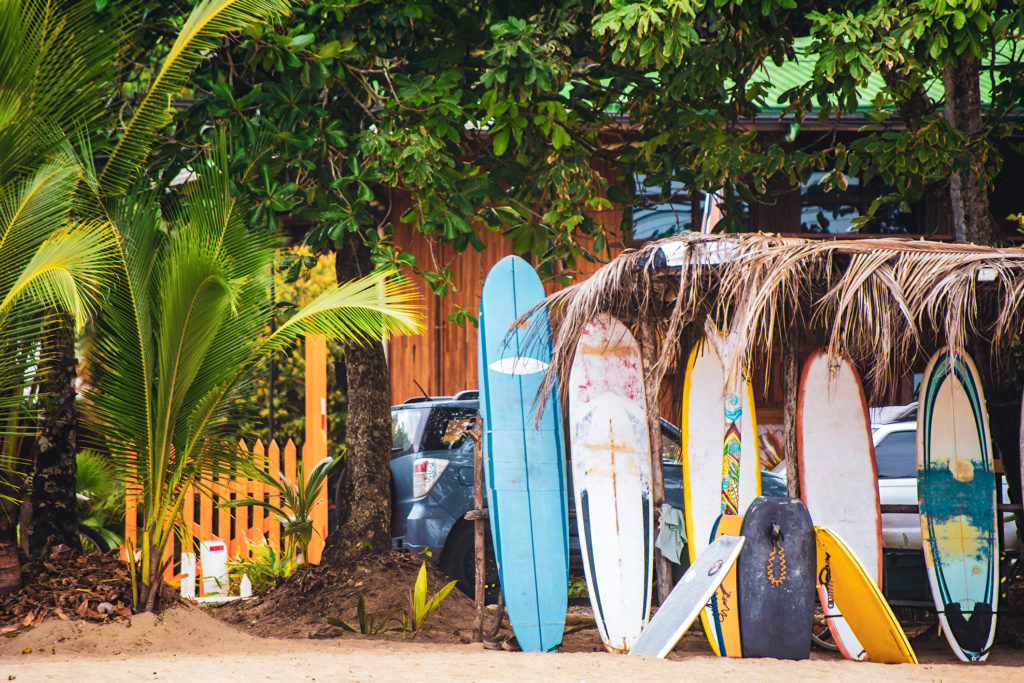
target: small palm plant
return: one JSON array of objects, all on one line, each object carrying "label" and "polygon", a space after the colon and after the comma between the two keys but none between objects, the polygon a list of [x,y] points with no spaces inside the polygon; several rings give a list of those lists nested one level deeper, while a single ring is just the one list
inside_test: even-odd
[{"label": "small palm plant", "polygon": [[155,609],[165,567],[162,559],[180,524],[182,507],[192,488],[209,493],[210,483],[223,475],[246,470],[249,454],[238,447],[234,401],[269,355],[289,347],[306,334],[356,342],[420,330],[420,311],[410,287],[385,270],[324,292],[271,333],[266,325],[271,315],[268,293],[277,234],[249,224],[246,208],[230,194],[225,152],[201,166],[199,178],[185,187],[180,204],[171,216],[163,217],[152,199],[142,195],[122,204],[119,222],[124,268],[97,321],[92,353],[93,382],[87,396],[95,432],[104,436],[115,466],[137,488],[140,539],[132,557],[136,609]]},{"label": "small palm plant", "polygon": [[297,481],[293,484],[280,471],[277,478],[272,477],[260,467],[248,463],[243,470],[250,479],[258,480],[277,490],[277,504],[252,498],[239,499],[220,504],[219,507],[262,507],[277,516],[282,525],[282,534],[297,543],[303,563],[308,557],[308,549],[314,530],[312,515],[313,508],[318,502],[317,493],[324,484],[330,472],[342,459],[327,457],[320,461],[311,471],[308,479],[304,479],[303,466],[301,460],[297,463]]},{"label": "small palm plant", "polygon": [[[270,274],[279,235],[249,223],[247,208],[232,195],[223,141],[217,157],[198,162],[199,179],[185,185],[177,202],[155,191],[141,176],[154,135],[166,121],[167,104],[182,89],[192,69],[229,32],[287,13],[288,0],[203,0],[193,9],[99,174],[90,171],[82,184],[92,214],[114,227],[117,237],[111,288],[96,323],[90,361],[93,374],[86,395],[90,424],[117,471],[137,493],[140,538],[128,540],[134,609],[155,610],[162,583],[166,554],[180,526],[182,506],[192,490],[207,491],[219,475],[237,472],[247,456],[237,447],[237,421],[230,411],[233,399],[246,390],[250,376],[270,355],[287,348],[309,333],[351,343],[420,331],[422,322],[412,291],[391,272],[381,271],[323,293],[273,332],[268,334]],[[242,180],[251,180],[260,154],[246,149],[236,157],[249,161]]]}]

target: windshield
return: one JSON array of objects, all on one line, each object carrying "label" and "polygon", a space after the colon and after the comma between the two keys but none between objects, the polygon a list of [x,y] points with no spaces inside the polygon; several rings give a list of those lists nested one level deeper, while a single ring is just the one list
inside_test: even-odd
[{"label": "windshield", "polygon": [[875,447],[875,453],[878,475],[880,479],[910,478],[917,476],[916,450],[916,431],[894,431],[883,438]]}]

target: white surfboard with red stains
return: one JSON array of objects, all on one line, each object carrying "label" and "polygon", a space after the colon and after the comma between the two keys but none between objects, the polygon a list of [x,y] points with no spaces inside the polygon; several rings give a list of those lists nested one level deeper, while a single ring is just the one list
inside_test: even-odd
[{"label": "white surfboard with red stains", "polygon": [[578,344],[569,378],[569,408],[572,467],[579,536],[587,585],[599,633],[608,650],[627,652],[635,643],[648,619],[650,609],[654,543],[650,450],[642,360],[638,344],[621,322],[603,313],[588,324]]}]

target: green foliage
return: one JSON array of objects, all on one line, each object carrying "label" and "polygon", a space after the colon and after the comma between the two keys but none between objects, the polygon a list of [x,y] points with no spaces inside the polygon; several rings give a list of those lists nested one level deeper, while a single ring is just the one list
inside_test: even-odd
[{"label": "green foliage", "polygon": [[571,598],[582,598],[588,596],[588,590],[585,578],[577,576],[570,576],[569,579],[568,596]]},{"label": "green foliage", "polygon": [[248,541],[248,555],[227,562],[232,584],[241,580],[241,575],[248,575],[255,592],[265,592],[275,587],[280,581],[289,577],[297,567],[297,561],[294,542],[288,541],[280,552],[262,538],[259,542]]},{"label": "green foliage", "polygon": [[79,495],[77,515],[80,523],[90,527],[102,536],[111,548],[115,548],[123,544],[123,536],[125,508],[125,489],[123,481],[117,476],[102,455],[90,449],[84,449],[76,455],[76,490]]},{"label": "green foliage", "polygon": [[[308,249],[292,249],[278,256],[274,270],[273,293],[277,323],[286,322],[292,314],[317,296],[335,285],[334,267],[332,255],[312,255]],[[273,414],[275,440],[281,445],[291,439],[300,449],[305,439],[305,349],[300,343],[295,348],[274,355],[275,371]],[[343,345],[337,342],[328,342],[327,402],[328,456],[339,459],[344,451],[347,399],[338,370],[344,358]],[[269,388],[268,371],[254,373],[247,392],[235,398],[234,408],[240,417],[239,438],[257,436],[267,444],[267,422],[269,406]]]},{"label": "green foliage", "polygon": [[427,594],[427,574],[426,563],[422,562],[411,597],[411,630],[414,636],[422,627],[424,620],[430,615],[439,609],[442,603],[448,596],[458,581],[451,581],[437,591],[438,592],[428,599]]},{"label": "green foliage", "polygon": [[44,0],[5,0],[0,6],[0,186],[6,186],[17,178],[23,178],[54,153],[76,132],[93,133],[108,120],[112,109],[106,102],[115,83],[116,59],[122,40],[117,27],[96,16],[92,0],[83,0],[55,3]]},{"label": "green foliage", "polygon": [[276,515],[282,524],[282,534],[295,541],[303,559],[308,558],[308,547],[314,531],[312,516],[313,508],[318,502],[316,495],[318,491],[326,482],[328,474],[342,459],[327,457],[320,461],[310,473],[308,479],[304,477],[303,466],[301,460],[297,463],[296,483],[289,482],[281,471],[275,479],[262,469],[263,463],[255,463],[248,461],[242,461],[239,466],[249,478],[260,481],[279,492],[270,496],[276,499],[276,503],[252,498],[238,499],[220,504],[219,507],[235,508],[240,507],[261,507]]},{"label": "green foliage", "polygon": [[[365,635],[378,635],[385,632],[403,632],[403,638],[405,632],[404,619],[397,616],[401,610],[396,609],[381,618],[366,612],[364,599],[360,595],[357,604],[356,623],[359,631],[337,617],[327,617],[326,620],[328,624],[340,627],[350,632]],[[390,625],[397,622],[397,626]]]},{"label": "green foliage", "polygon": [[98,179],[101,192],[106,196],[122,194],[131,187],[138,170],[146,159],[152,141],[158,129],[165,125],[168,103],[180,93],[191,73],[209,50],[215,48],[227,33],[240,30],[286,14],[289,7],[287,0],[203,0],[188,16],[177,32],[177,36],[161,66],[152,76],[152,81],[142,97],[136,104],[134,113],[115,145]]}]

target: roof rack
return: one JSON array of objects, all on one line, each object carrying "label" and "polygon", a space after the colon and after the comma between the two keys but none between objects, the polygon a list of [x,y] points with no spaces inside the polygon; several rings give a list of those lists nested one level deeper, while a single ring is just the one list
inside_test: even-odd
[{"label": "roof rack", "polygon": [[463,390],[458,392],[454,395],[453,400],[459,401],[462,400],[477,400],[479,397],[479,390]]}]

